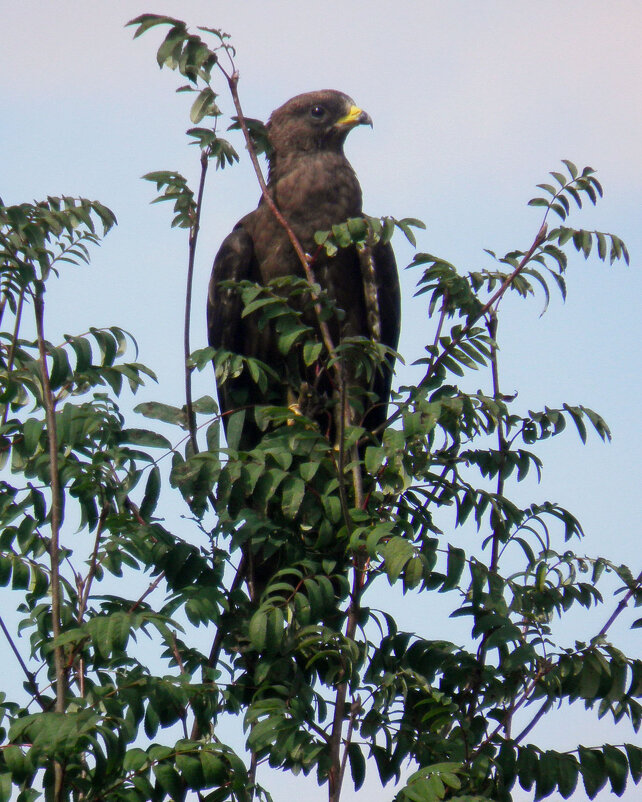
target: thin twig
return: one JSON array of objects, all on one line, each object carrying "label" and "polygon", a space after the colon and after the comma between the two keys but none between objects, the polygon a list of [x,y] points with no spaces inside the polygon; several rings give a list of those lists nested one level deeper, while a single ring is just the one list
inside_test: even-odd
[{"label": "thin twig", "polygon": [[[492,309],[487,326],[491,340],[491,366],[493,389],[493,397],[496,401],[501,397],[500,392],[496,336],[498,321],[496,312]],[[504,478],[503,469],[507,444],[505,436],[503,420],[500,416],[497,423],[498,448],[501,455],[497,483],[497,497],[502,498],[504,491]],[[499,524],[497,522],[492,535],[492,550],[490,568],[490,573],[496,573],[498,569],[500,539]]]},{"label": "thin twig", "polygon": [[[222,645],[223,639],[226,633],[223,623],[221,621],[217,629],[207,662],[207,666],[211,668],[215,666],[218,662]],[[228,599],[240,587],[244,580],[247,570],[246,557],[244,554],[240,561],[233,581],[228,594]],[[202,732],[198,721],[195,719],[192,729],[191,736],[191,740],[199,740],[202,736]]]},{"label": "thin twig", "polygon": [[[328,774],[329,796],[329,802],[339,802],[340,798],[343,778],[341,749],[343,724],[345,718],[348,683],[343,681],[337,688],[334,713],[329,741],[330,762],[331,766]],[[353,584],[348,611],[348,618],[346,628],[346,638],[353,641],[358,624],[361,596],[363,592],[366,562],[361,554],[355,553],[355,564],[353,576]],[[345,749],[347,750],[349,745],[349,739],[346,739]]]},{"label": "thin twig", "polygon": [[345,409],[346,403],[346,386],[343,377],[339,387],[339,402],[337,443],[338,447],[338,454],[337,477],[340,501],[344,519],[348,533],[350,533],[352,529],[345,483],[345,427],[347,414]]},{"label": "thin twig", "polygon": [[103,529],[109,510],[109,505],[105,504],[102,509],[97,526],[94,546],[90,560],[89,570],[86,577],[81,583],[81,594],[77,619],[79,625],[82,621],[87,605],[91,587],[96,572],[99,547]]},{"label": "thin twig", "polygon": [[199,231],[205,182],[209,161],[209,149],[201,151],[201,170],[194,217],[189,234],[189,249],[185,304],[184,327],[185,392],[186,402],[186,413],[191,442],[195,453],[199,451],[197,442],[195,418],[193,407],[191,378],[193,370],[188,364],[191,352],[190,338],[192,292],[195,257]]},{"label": "thin twig", "polygon": [[501,299],[515,279],[525,268],[530,261],[533,255],[545,239],[547,234],[547,226],[543,223],[531,246],[512,273],[506,278],[500,287],[489,300],[466,324],[455,338],[448,344],[422,380],[420,386],[424,385],[442,362],[463,339],[480,319],[486,315]]},{"label": "thin twig", "polygon": [[551,707],[552,703],[550,699],[546,699],[538,711],[526,727],[513,739],[516,744],[521,742],[532,730],[539,721],[548,711]]},{"label": "thin twig", "polygon": [[153,581],[139,598],[133,605],[129,608],[128,613],[132,613],[139,607],[146,597],[152,593],[158,586],[165,575],[165,571],[162,571],[157,578]]},{"label": "thin twig", "polygon": [[640,573],[632,586],[618,604],[616,608],[596,637],[599,638],[605,636],[607,632],[615,621],[628,605],[629,602],[636,592],[639,591],[642,584],[642,573]]},{"label": "thin twig", "polygon": [[250,802],[254,799],[256,787],[256,779],[258,762],[258,758],[256,752],[251,752],[250,765],[248,772],[248,784],[250,792]]},{"label": "thin twig", "polygon": [[349,722],[345,742],[345,746],[340,769],[340,782],[342,785],[348,758],[348,748],[351,742],[354,729],[355,722],[361,710],[361,701],[359,696],[357,695],[352,702]]},{"label": "thin twig", "polygon": [[30,689],[33,693],[34,697],[40,706],[42,710],[46,710],[50,707],[41,695],[37,685],[35,675],[28,669],[17,648],[1,616],[0,617],[0,626],[16,658],[30,685]]},{"label": "thin twig", "polygon": [[501,730],[505,728],[514,715],[517,710],[527,701],[542,677],[546,675],[551,668],[547,665],[540,667],[531,681],[524,691],[520,699],[510,706],[505,715],[495,728],[476,748],[471,755],[471,759],[474,759],[493,739]]},{"label": "thin twig", "polygon": [[427,373],[430,374],[433,368],[433,364],[436,358],[436,352],[447,313],[447,304],[448,296],[445,292],[438,323],[433,342],[433,351],[427,369]]},{"label": "thin twig", "polygon": [[[487,630],[482,637],[477,656],[478,664],[475,668],[477,672],[471,684],[471,697],[467,713],[468,719],[471,723],[477,709],[478,697],[482,681],[482,673],[485,663],[487,651],[487,642],[493,630]],[[491,339],[491,354],[490,358],[493,390],[493,398],[500,399],[500,389],[496,337],[498,321],[496,311],[491,309],[487,326]],[[501,455],[497,479],[496,494],[499,499],[503,496],[505,483],[503,469],[507,447],[502,419],[500,417],[497,424],[498,448]],[[498,518],[492,530],[492,546],[489,570],[491,574],[497,573],[500,553],[500,522]]]}]

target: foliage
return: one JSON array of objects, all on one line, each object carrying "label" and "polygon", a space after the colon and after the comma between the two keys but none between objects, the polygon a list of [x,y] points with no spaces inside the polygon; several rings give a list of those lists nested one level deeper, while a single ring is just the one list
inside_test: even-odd
[{"label": "foliage", "polygon": [[[125,362],[129,335],[116,326],[68,336],[57,346],[44,338],[44,288],[67,263],[87,262],[89,250],[116,221],[99,202],[64,197],[0,208],[2,342],[0,348],[1,455],[5,468],[0,505],[0,583],[20,597],[18,630],[29,637],[29,650],[20,649],[10,623],[1,626],[23,674],[25,696],[1,697],[0,799],[47,799],[122,800],[184,799],[190,790],[210,802],[252,798],[259,764],[316,775],[338,801],[347,765],[357,790],[371,761],[384,784],[394,780],[398,802],[510,800],[517,783],[540,800],[556,793],[567,800],[581,779],[590,798],[608,783],[616,796],[642,776],[642,749],[632,744],[583,746],[561,753],[528,741],[540,718],[560,702],[576,703],[639,728],[642,717],[642,664],[608,643],[608,628],[630,602],[641,603],[640,577],[606,559],[581,557],[573,549],[583,530],[573,513],[550,501],[519,505],[508,496],[507,483],[542,471],[536,448],[572,423],[584,443],[591,428],[606,441],[610,430],[600,415],[581,405],[526,411],[501,392],[497,368],[498,304],[509,290],[526,299],[540,289],[548,302],[551,279],[564,295],[568,250],[611,263],[629,256],[617,235],[568,227],[571,206],[597,201],[602,191],[593,171],[567,162],[530,204],[545,211],[530,247],[493,258],[493,268],[466,273],[432,254],[418,253],[412,262],[436,332],[417,368],[417,383],[399,389],[385,431],[370,434],[353,419],[335,449],[304,404],[240,409],[229,419],[227,447],[219,447],[219,417],[213,398],[187,399],[183,409],[156,401],[139,405],[140,416],[179,428],[174,444],[154,429],[127,425],[116,402],[125,381],[133,392],[153,373],[139,362]],[[197,192],[177,173],[162,171],[146,175],[175,207],[173,225],[189,229],[189,259],[193,261],[207,161],[223,168],[239,157],[215,131],[221,115],[212,84],[215,68],[234,79],[234,50],[223,32],[200,28],[216,41],[213,49],[178,20],[145,14],[134,21],[137,36],[160,25],[170,28],[158,51],[158,64],[179,71],[196,95],[192,108],[189,136],[201,150],[202,182]],[[330,354],[317,330],[303,323],[295,296],[318,308],[320,317],[340,314],[317,286],[297,277],[275,286],[239,286],[246,309],[279,330],[284,360],[293,354],[323,371],[348,358],[371,372],[382,355],[366,340],[349,341]],[[434,632],[401,632],[391,615],[372,606],[387,585],[398,585],[428,611],[436,592],[448,599],[454,617],[468,617],[472,637],[465,646],[434,638]],[[604,573],[617,577],[624,594],[608,623],[588,643],[559,643],[552,624],[573,609],[612,604],[597,588]],[[342,222],[316,239],[330,253],[344,247],[365,248],[399,228],[411,241],[420,221],[367,218]],[[265,388],[280,380],[279,367],[203,348],[186,359],[187,376],[214,361],[219,383],[244,371]],[[237,555],[242,544],[266,558],[273,569],[255,603],[245,589]],[[194,529],[190,541],[165,528],[154,514],[176,488]],[[243,717],[251,760],[237,754],[220,739],[223,714]],[[239,429],[251,418],[265,435],[251,452],[237,450]],[[262,126],[237,110],[236,123],[261,150]],[[488,391],[467,392],[463,383],[471,370],[487,374]],[[34,309],[35,340],[23,334],[28,309]],[[156,660],[136,644],[139,636],[159,650]],[[171,454],[169,487],[157,463]],[[409,759],[416,769],[400,787],[401,769]],[[358,413],[369,400],[356,396],[350,400]],[[551,211],[563,224],[546,229]],[[212,648],[200,649],[204,627]],[[538,712],[523,715],[533,701]]]}]

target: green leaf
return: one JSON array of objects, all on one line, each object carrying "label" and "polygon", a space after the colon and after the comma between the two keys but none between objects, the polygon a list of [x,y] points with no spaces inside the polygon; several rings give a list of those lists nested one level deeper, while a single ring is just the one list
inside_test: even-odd
[{"label": "green leaf", "polygon": [[302,480],[295,476],[290,475],[286,478],[281,487],[281,503],[283,511],[289,518],[293,518],[297,515],[305,494],[305,484]]},{"label": "green leaf", "polygon": [[272,651],[278,648],[283,636],[283,629],[285,621],[283,614],[280,608],[273,608],[264,606],[255,612],[250,621],[248,632],[252,646],[259,652]]},{"label": "green leaf", "polygon": [[627,744],[624,745],[628,760],[631,776],[636,785],[642,778],[642,748],[632,744]]},{"label": "green leaf", "polygon": [[177,407],[158,402],[145,402],[135,406],[134,411],[148,418],[158,420],[180,426],[185,429],[187,428],[186,416],[185,411]]},{"label": "green leaf", "polygon": [[365,468],[367,473],[373,476],[377,474],[385,459],[385,449],[378,446],[367,446],[365,453]]},{"label": "green leaf", "polygon": [[351,774],[354,785],[355,791],[359,791],[362,786],[365,779],[366,769],[366,762],[359,744],[352,742],[347,746]]},{"label": "green leaf", "polygon": [[382,554],[384,561],[384,567],[390,584],[393,584],[399,577],[406,564],[414,555],[414,549],[411,543],[400,537],[392,537],[384,546],[382,550]]},{"label": "green leaf", "polygon": [[613,793],[620,797],[626,788],[628,773],[628,763],[625,755],[617,748],[607,744],[603,748],[606,769]]},{"label": "green leaf", "polygon": [[160,472],[157,466],[153,466],[149,473],[144,495],[139,511],[141,516],[144,520],[149,520],[157,505],[160,495],[161,483]]},{"label": "green leaf", "polygon": [[580,745],[578,751],[579,751],[580,763],[585,790],[590,799],[593,799],[606,783],[608,776],[605,768],[603,755],[599,750],[586,748]]},{"label": "green leaf", "polygon": [[215,116],[218,110],[214,102],[216,96],[211,88],[207,86],[200,91],[193,103],[190,112],[190,120],[196,125],[207,116]]},{"label": "green leaf", "polygon": [[463,549],[454,547],[449,544],[448,551],[446,579],[442,586],[441,591],[448,591],[458,586],[466,563],[466,555]]},{"label": "green leaf", "polygon": [[159,786],[173,800],[182,801],[184,797],[184,788],[179,775],[172,765],[167,762],[158,763],[153,766],[153,771]]},{"label": "green leaf", "polygon": [[170,441],[162,435],[153,431],[135,428],[122,429],[122,442],[142,446],[157,448],[162,448],[171,451],[172,447]]}]

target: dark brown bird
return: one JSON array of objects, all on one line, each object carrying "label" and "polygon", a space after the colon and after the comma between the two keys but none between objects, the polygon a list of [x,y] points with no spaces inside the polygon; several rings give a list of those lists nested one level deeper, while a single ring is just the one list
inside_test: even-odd
[{"label": "dark brown bird", "polygon": [[[345,139],[354,126],[373,123],[349,96],[332,89],[298,95],[273,112],[266,128],[270,146],[268,187],[273,199],[307,254],[316,254],[312,267],[316,280],[344,314],[327,322],[335,347],[346,337],[363,336],[396,350],[400,328],[400,292],[394,254],[389,244],[378,243],[360,252],[353,246],[341,248],[333,258],[318,250],[313,234],[362,215],[362,195],[359,182],[343,151]],[[283,384],[264,395],[246,372],[219,386],[219,400],[225,423],[228,413],[239,408],[268,403],[291,404],[293,388],[288,386],[283,354],[279,352],[274,331],[259,328],[255,314],[242,317],[243,307],[238,291],[220,287],[220,282],[249,280],[263,285],[278,277],[305,275],[285,229],[262,198],[256,210],[245,216],[223,242],[214,262],[209,288],[207,317],[209,345],[262,360],[283,375]],[[371,431],[385,420],[393,367],[390,359],[364,388],[373,395],[359,422]],[[245,449],[254,447],[260,435],[249,415],[238,447]],[[316,417],[323,432],[333,436],[327,415]],[[299,375],[314,384],[314,375],[304,369]],[[328,378],[323,392],[333,392]],[[317,326],[312,315],[305,322]]]}]

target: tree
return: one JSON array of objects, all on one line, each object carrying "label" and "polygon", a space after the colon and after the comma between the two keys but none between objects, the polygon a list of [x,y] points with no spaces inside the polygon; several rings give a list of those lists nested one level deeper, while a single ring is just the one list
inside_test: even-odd
[{"label": "tree", "polygon": [[[634,744],[589,746],[562,753],[529,742],[536,724],[559,701],[577,702],[639,728],[642,666],[607,641],[611,623],[640,599],[641,577],[603,557],[588,559],[571,550],[582,526],[569,511],[550,501],[519,506],[508,494],[510,483],[542,468],[536,445],[573,424],[584,442],[589,428],[608,440],[609,428],[598,414],[580,405],[520,412],[521,400],[503,395],[498,364],[499,304],[509,291],[525,299],[554,285],[564,294],[568,252],[611,262],[629,257],[617,235],[568,227],[571,207],[598,200],[602,189],[593,171],[567,162],[529,203],[542,213],[530,246],[492,259],[492,268],[467,274],[434,255],[417,253],[413,262],[435,326],[415,385],[400,388],[380,443],[348,421],[337,451],[312,421],[288,408],[262,407],[251,411],[266,436],[248,453],[219,445],[219,413],[212,397],[192,399],[191,374],[215,361],[218,382],[245,369],[258,384],[274,381],[272,367],[232,354],[190,347],[191,283],[207,169],[212,160],[221,169],[239,159],[230,144],[218,136],[217,79],[228,88],[259,180],[263,127],[242,114],[233,46],[223,32],[206,28],[193,35],[180,20],[146,14],[133,21],[138,35],[163,25],[169,28],[157,54],[159,65],[175,69],[189,82],[178,90],[195,92],[188,137],[200,148],[201,180],[196,191],[177,173],[157,172],[146,176],[174,206],[174,225],[188,230],[184,408],[151,401],[137,408],[146,419],[180,428],[173,442],[155,429],[127,425],[116,403],[125,379],[134,393],[151,369],[123,359],[131,345],[121,328],[92,329],[56,345],[46,340],[45,287],[68,262],[81,263],[116,221],[111,211],[96,201],[64,197],[0,208],[2,350],[2,456],[7,467],[0,502],[0,579],[21,594],[19,631],[30,633],[29,654],[2,619],[2,630],[22,671],[28,700],[2,698],[1,798],[36,799],[184,799],[190,791],[207,800],[269,798],[260,785],[262,762],[294,772],[315,772],[333,801],[340,799],[346,768],[359,789],[370,757],[384,783],[398,780],[407,759],[417,768],[396,792],[397,800],[510,800],[516,782],[540,799],[555,793],[569,799],[581,778],[591,799],[608,782],[616,796],[642,776],[642,750]],[[328,315],[338,313],[317,294],[313,263],[303,255],[307,276],[279,286],[241,286],[243,302],[281,325],[284,352],[296,348],[322,369],[348,359],[371,371],[379,358],[366,341],[354,341],[334,353],[317,333],[302,325],[293,292]],[[424,633],[401,632],[391,614],[373,607],[384,584],[398,584],[428,609],[436,592],[451,600],[452,615],[471,618],[471,641],[465,648]],[[329,252],[402,231],[412,243],[417,220],[369,219],[341,221],[317,240]],[[245,593],[237,558],[241,544],[272,549],[281,565],[256,603]],[[551,622],[576,607],[604,605],[613,613],[587,643],[557,643]],[[178,490],[194,528],[189,539],[167,529],[154,512],[174,487]],[[224,715],[243,716],[247,729],[248,762],[218,737]],[[596,587],[604,574],[617,577],[623,591],[617,606]],[[135,646],[136,635],[147,636],[160,652],[159,667]],[[487,376],[488,392],[465,390],[471,370]],[[212,634],[210,651],[199,649],[196,626]],[[161,610],[148,602],[156,589],[165,592]],[[87,536],[88,550],[71,538],[72,527]],[[162,479],[163,457],[172,455],[169,480]]]}]

